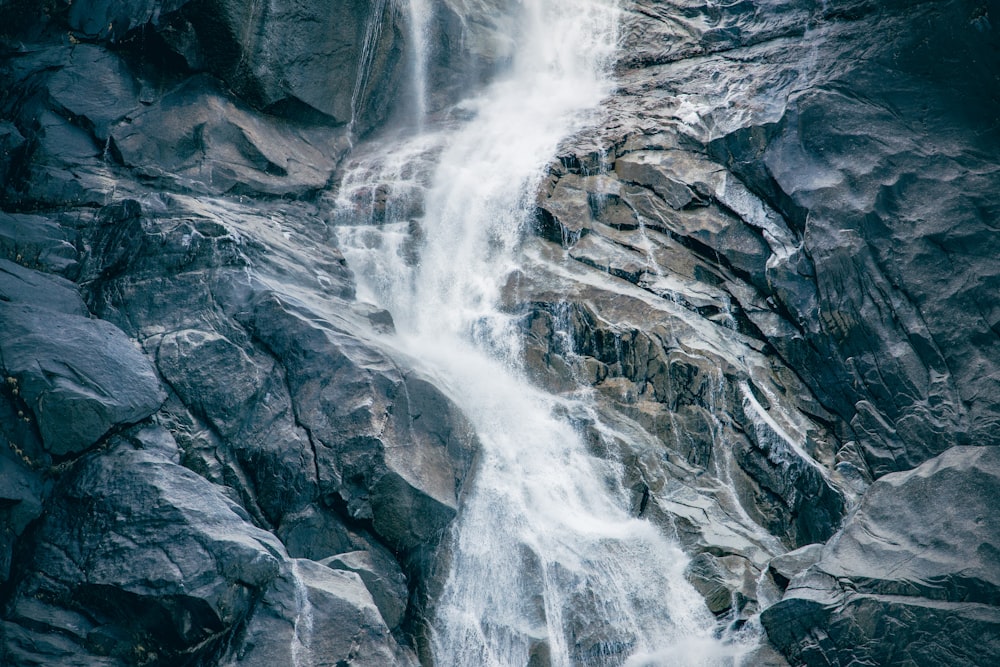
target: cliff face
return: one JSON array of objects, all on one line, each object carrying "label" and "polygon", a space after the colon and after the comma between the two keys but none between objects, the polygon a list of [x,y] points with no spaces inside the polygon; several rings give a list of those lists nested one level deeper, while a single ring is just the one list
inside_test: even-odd
[{"label": "cliff face", "polygon": [[[419,260],[422,198],[385,175],[424,80],[430,124],[462,121],[454,102],[503,68],[511,56],[507,2],[433,2],[424,61],[417,57],[412,16],[396,3],[218,0],[1,1],[4,91],[0,100],[0,431],[0,596],[3,606],[0,663],[22,665],[427,664],[426,620],[450,561],[445,536],[476,469],[477,435],[446,387],[392,348],[393,314],[357,299],[357,278],[341,252],[345,238],[377,245],[405,222],[404,252]],[[995,195],[1000,187],[1000,6],[993,2],[763,1],[728,4],[642,1],[623,4],[616,87],[590,128],[564,141],[541,186],[521,268],[509,277],[501,306],[522,333],[524,364],[532,382],[552,392],[592,391],[594,414],[568,416],[598,456],[621,464],[635,512],[675,537],[692,559],[685,574],[722,622],[738,626],[758,614],[774,649],[758,647],[751,664],[993,664],[1000,660],[1000,525],[997,521],[1000,430],[1000,212]],[[579,654],[608,649],[597,632],[580,632]]]}]

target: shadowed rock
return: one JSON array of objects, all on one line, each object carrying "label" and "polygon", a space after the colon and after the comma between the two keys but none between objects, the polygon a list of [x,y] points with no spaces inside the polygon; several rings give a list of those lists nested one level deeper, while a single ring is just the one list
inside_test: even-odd
[{"label": "shadowed rock", "polygon": [[993,665],[1000,656],[1000,556],[1000,524],[995,511],[1000,495],[1000,451],[995,447],[954,447],[911,471],[886,475],[871,486],[857,512],[822,550],[818,563],[793,576],[783,599],[761,616],[772,640],[792,659],[807,664],[848,664],[864,660],[885,664],[908,661],[923,665]]}]

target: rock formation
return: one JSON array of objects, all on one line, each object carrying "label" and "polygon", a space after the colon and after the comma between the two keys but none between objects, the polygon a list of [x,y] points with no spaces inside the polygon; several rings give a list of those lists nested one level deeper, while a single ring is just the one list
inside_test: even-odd
[{"label": "rock formation", "polygon": [[[357,280],[342,251],[342,236],[360,228],[373,245],[403,222],[406,254],[416,262],[422,243],[420,190],[382,176],[412,118],[418,39],[426,41],[427,124],[461,123],[460,97],[502,70],[510,57],[509,2],[439,1],[420,37],[402,3],[266,0],[0,0],[0,528],[0,665],[428,665],[427,620],[448,561],[445,537],[475,470],[478,437],[446,388],[392,348],[393,315],[358,298]],[[728,3],[630,0],[623,3],[615,89],[590,127],[562,143],[536,196],[537,216],[524,242],[524,265],[508,279],[501,306],[522,333],[524,365],[533,382],[552,392],[592,391],[596,414],[567,414],[599,458],[620,462],[633,494],[633,511],[675,537],[691,558],[686,574],[726,633],[761,621],[768,638],[747,660],[751,665],[996,664],[1000,659],[1000,480],[1000,342],[998,192],[1000,188],[1000,5],[979,1],[779,0]]]}]

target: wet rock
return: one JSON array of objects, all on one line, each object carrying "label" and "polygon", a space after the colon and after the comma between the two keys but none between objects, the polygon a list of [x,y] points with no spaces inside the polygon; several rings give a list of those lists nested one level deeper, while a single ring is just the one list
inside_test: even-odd
[{"label": "wet rock", "polygon": [[158,51],[169,53],[191,70],[207,70],[225,81],[231,89],[255,106],[291,118],[325,121],[342,125],[358,118],[366,131],[383,118],[391,98],[385,94],[397,84],[402,52],[396,44],[401,27],[387,3],[338,3],[333,8],[318,2],[298,3],[293,11],[274,3],[259,4],[242,0],[150,0],[138,3],[103,0],[83,0],[71,6],[68,16],[69,26],[83,36],[119,44],[143,57]]},{"label": "wet rock", "polygon": [[358,520],[372,521],[375,531],[397,549],[410,554],[423,553],[437,541],[455,513],[457,494],[471,459],[471,435],[463,419],[454,413],[447,399],[428,382],[402,373],[388,357],[275,295],[263,295],[246,325],[282,362],[288,374],[289,387],[299,423],[308,430],[315,444],[321,496],[336,504],[343,504],[348,515]]},{"label": "wet rock", "polygon": [[[28,462],[18,457],[16,452],[5,449],[0,458],[0,524],[3,528],[0,534],[0,585],[6,584],[10,576],[13,562],[15,543],[33,521],[40,516],[43,510],[43,501],[45,485],[41,475],[29,467]],[[5,421],[10,418],[5,416]]]},{"label": "wet rock", "polygon": [[[864,459],[873,475],[907,469],[943,451],[953,443],[991,442],[996,411],[988,368],[995,343],[989,316],[979,317],[982,291],[998,270],[990,255],[971,251],[967,241],[976,238],[979,249],[990,246],[989,215],[971,202],[996,172],[978,168],[980,146],[995,148],[996,138],[982,113],[994,103],[980,59],[995,48],[996,34],[979,30],[962,2],[922,6],[907,12],[847,13],[839,15],[873,26],[869,36],[856,42],[867,54],[842,72],[817,72],[809,90],[789,98],[780,116],[751,128],[746,126],[712,142],[712,153],[728,163],[746,184],[784,214],[803,235],[804,251],[815,266],[815,289],[802,282],[802,274],[774,271],[769,275],[777,297],[791,310],[817,355],[812,368],[825,370],[809,381],[823,402],[844,417],[858,436]],[[932,64],[942,52],[970,63],[961,77],[951,77]],[[801,345],[783,335],[773,341],[786,358],[802,357]],[[814,43],[835,58],[840,42],[825,38]],[[956,88],[969,91],[961,112],[952,102]],[[921,21],[934,28],[902,29]],[[964,304],[953,312],[941,304]]]},{"label": "wet rock", "polygon": [[772,641],[793,660],[809,663],[847,664],[853,662],[888,663],[904,659],[926,665],[967,664],[986,665],[996,661],[1000,653],[998,642],[1000,589],[1000,554],[994,546],[1000,538],[1000,525],[995,512],[1000,464],[1000,450],[994,447],[955,447],[910,471],[886,475],[870,487],[857,512],[823,549],[817,563],[791,579],[783,600],[763,613],[762,619]]},{"label": "wet rock", "polygon": [[70,234],[57,222],[47,217],[23,214],[8,214],[0,211],[0,252],[6,259],[41,271],[66,275],[74,275],[78,266],[76,249],[69,239]]},{"label": "wet rock", "polygon": [[743,559],[731,556],[720,559],[708,553],[702,553],[695,557],[687,567],[685,575],[704,598],[711,612],[717,615],[732,611],[735,615],[740,613],[751,599],[756,600],[755,582],[752,568],[747,567],[747,562]]},{"label": "wet rock", "polygon": [[8,121],[2,121],[0,125],[0,175],[5,183],[13,180],[15,173],[21,162],[26,144],[26,140],[14,124]]},{"label": "wet rock", "polygon": [[136,111],[139,104],[139,84],[120,57],[95,45],[79,44],[67,51],[64,65],[48,77],[46,84],[50,104],[57,113],[91,133],[98,142],[107,141],[111,124]]},{"label": "wet rock", "polygon": [[768,566],[768,571],[778,586],[784,590],[792,579],[820,560],[822,556],[823,544],[810,544],[772,559]]},{"label": "wet rock", "polygon": [[30,305],[64,314],[86,317],[89,313],[75,284],[67,280],[31,269],[0,258],[0,302]]}]

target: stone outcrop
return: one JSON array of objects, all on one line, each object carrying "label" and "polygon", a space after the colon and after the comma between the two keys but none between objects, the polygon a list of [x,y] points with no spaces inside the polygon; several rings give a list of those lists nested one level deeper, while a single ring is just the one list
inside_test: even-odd
[{"label": "stone outcrop", "polygon": [[1000,450],[994,447],[959,447],[955,447],[909,471],[886,475],[872,485],[858,509],[837,536],[822,547],[816,563],[791,577],[782,601],[766,610],[761,617],[773,641],[794,660],[808,664],[850,664],[861,659],[884,663],[993,665],[1000,657],[997,629],[1000,625],[1000,549],[1000,525],[995,512],[1000,471]]},{"label": "stone outcrop", "polygon": [[[410,665],[426,658],[423,622],[446,562],[438,552],[475,462],[476,436],[446,393],[384,342],[394,329],[391,314],[361,302],[337,238],[353,226],[376,244],[387,223],[405,223],[402,250],[413,261],[421,245],[419,178],[398,190],[373,167],[353,194],[346,162],[393,155],[400,139],[379,132],[411,121],[417,56],[410,15],[397,3],[218,0],[14,0],[0,3],[0,589],[0,663],[33,665],[219,664]],[[997,9],[989,2],[788,1],[728,4],[641,0],[624,4],[617,90],[592,128],[564,142],[537,195],[537,218],[525,241],[526,264],[508,280],[502,306],[523,334],[524,362],[532,381],[554,392],[592,392],[595,413],[567,415],[597,455],[622,462],[635,512],[665,529],[693,557],[686,574],[723,626],[738,627],[760,615],[771,641],[791,664],[991,664],[1000,659],[996,502],[1000,409],[997,282]],[[448,105],[510,61],[508,2],[429,2],[425,36],[428,123],[461,117]],[[782,663],[762,647],[760,664]]]}]

